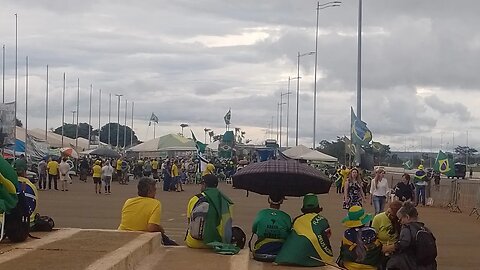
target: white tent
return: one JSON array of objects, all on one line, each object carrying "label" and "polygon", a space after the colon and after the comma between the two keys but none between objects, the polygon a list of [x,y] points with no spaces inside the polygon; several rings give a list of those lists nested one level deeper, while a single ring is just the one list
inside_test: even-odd
[{"label": "white tent", "polygon": [[[76,140],[68,137],[64,136],[63,141],[63,146],[62,143],[62,136],[53,132],[49,131],[47,133],[47,139],[46,141],[50,147],[57,148],[66,147],[70,147],[74,148],[76,144]],[[41,141],[45,141],[45,131],[41,129],[36,128],[28,131],[28,135],[29,135]],[[77,152],[83,151],[88,148],[88,140],[84,138],[78,137],[78,147]],[[16,138],[24,142],[25,140],[25,129],[17,126],[16,131]]]},{"label": "white tent", "polygon": [[331,156],[315,150],[310,149],[305,146],[301,145],[298,146],[294,147],[293,147],[287,150],[283,151],[283,154],[293,159],[298,159],[314,161],[327,162],[336,162],[339,160],[336,158]]},{"label": "white tent", "polygon": [[151,140],[135,146],[127,151],[138,152],[140,157],[153,157],[166,155],[167,156],[183,156],[188,153],[196,151],[196,147],[195,143],[192,139],[183,137],[183,136],[176,134],[168,134],[161,137],[157,138]]}]

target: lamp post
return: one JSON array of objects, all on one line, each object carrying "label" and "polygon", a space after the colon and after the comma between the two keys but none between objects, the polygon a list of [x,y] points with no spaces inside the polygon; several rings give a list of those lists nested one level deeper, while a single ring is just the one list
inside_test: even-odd
[{"label": "lamp post", "polygon": [[184,136],[184,131],[183,133],[184,128],[190,126],[188,124],[182,123],[181,125],[180,123],[181,131],[182,136]]},{"label": "lamp post", "polygon": [[362,33],[361,35],[362,29],[362,0],[359,0],[358,19],[358,31],[357,35],[358,35],[357,66],[357,116],[358,120],[361,120],[361,67],[361,41]]},{"label": "lamp post", "polygon": [[[285,93],[281,93],[280,96],[281,97],[280,102],[280,136],[279,145],[281,148],[282,144],[282,132],[283,112],[283,105],[288,104],[288,103],[283,102],[283,97],[286,96],[287,96],[289,100],[289,95],[292,93],[288,91]],[[287,115],[288,113],[288,108],[287,110]]]},{"label": "lamp post", "polygon": [[302,53],[298,52],[297,57],[297,80],[296,107],[296,134],[295,143],[297,147],[298,145],[298,137],[299,117],[299,90],[300,66],[300,58],[304,56],[311,55],[315,54],[314,50],[309,52],[301,54]]},{"label": "lamp post", "polygon": [[[288,95],[287,98],[287,111],[286,128],[286,147],[289,147],[289,124],[290,100],[290,95]],[[289,75],[288,80],[287,93],[291,93],[290,88],[290,84],[291,80],[295,80],[300,78],[297,77],[291,78]]]},{"label": "lamp post", "polygon": [[204,128],[204,132],[205,134],[204,141],[206,145],[207,137],[206,139],[207,133],[212,129],[206,128]]},{"label": "lamp post", "polygon": [[317,93],[317,69],[318,63],[317,65],[318,55],[318,38],[319,16],[319,12],[322,8],[323,9],[340,6],[341,2],[339,1],[331,1],[333,2],[329,2],[321,4],[317,1],[316,16],[316,22],[315,45],[315,57],[314,78],[314,82],[313,113],[313,148],[315,151],[316,141],[316,121]]},{"label": "lamp post", "polygon": [[125,113],[124,126],[123,143],[123,147],[125,150],[126,146],[126,144],[127,140],[126,142],[127,128],[127,117],[128,105],[128,101],[129,100],[125,99]]},{"label": "lamp post", "polygon": [[116,95],[118,99],[117,106],[117,127],[116,146],[118,150],[119,144],[119,132],[120,128],[119,124],[120,118],[120,105],[122,94],[115,94],[115,97]]}]

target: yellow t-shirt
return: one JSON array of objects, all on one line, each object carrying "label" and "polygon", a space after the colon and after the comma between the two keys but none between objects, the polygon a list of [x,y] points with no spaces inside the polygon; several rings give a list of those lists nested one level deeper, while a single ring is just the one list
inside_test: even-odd
[{"label": "yellow t-shirt", "polygon": [[152,168],[153,170],[157,170],[158,168],[158,161],[155,160],[151,162]]},{"label": "yellow t-shirt", "polygon": [[392,224],[385,212],[384,212],[377,214],[373,219],[372,223],[372,227],[377,231],[377,236],[379,240],[382,244],[392,244],[397,241],[398,237],[398,236],[395,232]]},{"label": "yellow t-shirt", "polygon": [[342,188],[345,187],[345,183],[348,178],[349,172],[350,174],[350,169],[346,168],[348,169],[342,170],[341,169],[340,173],[342,176]]},{"label": "yellow t-shirt", "polygon": [[175,165],[177,164],[173,164],[171,169],[171,173],[172,177],[180,176],[179,175],[179,171],[177,166]]},{"label": "yellow t-shirt", "polygon": [[99,177],[99,178],[101,177],[102,169],[100,165],[94,165],[92,169],[93,171],[93,177]]},{"label": "yellow t-shirt", "polygon": [[[188,230],[185,240],[186,245],[191,248],[210,248],[204,244],[202,240],[198,240],[193,238]],[[199,199],[198,196],[195,196],[190,199],[188,204],[187,207],[187,218],[190,219],[191,213],[195,205]]]},{"label": "yellow t-shirt", "polygon": [[116,163],[116,170],[118,171],[122,170],[122,162],[124,162],[120,159],[118,159]]},{"label": "yellow t-shirt", "polygon": [[160,225],[161,205],[160,201],[152,198],[146,197],[142,197],[138,196],[138,197],[128,199],[125,203],[122,209],[121,219],[121,223],[118,228],[118,230],[139,231],[147,231],[147,227],[149,223],[154,224]]},{"label": "yellow t-shirt", "polygon": [[51,175],[57,175],[58,173],[58,168],[59,164],[55,161],[49,161],[47,165],[48,173]]}]

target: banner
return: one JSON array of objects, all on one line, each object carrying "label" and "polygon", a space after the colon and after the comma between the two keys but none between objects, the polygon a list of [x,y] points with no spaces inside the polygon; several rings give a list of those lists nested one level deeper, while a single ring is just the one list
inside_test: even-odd
[{"label": "banner", "polygon": [[15,145],[15,130],[16,126],[15,115],[15,101],[10,103],[0,103],[0,147],[11,145]]},{"label": "banner", "polygon": [[453,160],[448,157],[441,149],[437,155],[435,163],[433,167],[433,171],[439,172],[446,175],[447,176],[455,176],[455,172]]},{"label": "banner", "polygon": [[231,109],[229,109],[229,110],[224,117],[224,120],[226,125],[230,125],[231,121]]},{"label": "banner", "polygon": [[39,161],[45,157],[49,155],[49,144],[41,140],[37,140],[37,139],[29,135],[27,137],[27,152],[26,154],[34,161]]},{"label": "banner", "polygon": [[351,108],[351,139],[353,144],[358,145],[368,145],[369,143],[372,139],[372,135],[371,131],[367,128],[367,124],[359,119],[358,119],[353,110],[353,108]]}]

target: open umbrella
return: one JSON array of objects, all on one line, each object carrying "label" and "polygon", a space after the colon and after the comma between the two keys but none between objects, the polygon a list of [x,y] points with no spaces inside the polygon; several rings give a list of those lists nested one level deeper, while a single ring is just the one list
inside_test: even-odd
[{"label": "open umbrella", "polygon": [[61,151],[62,155],[71,157],[75,159],[78,159],[78,154],[73,148],[69,147],[63,147],[65,148],[60,148],[60,153]]},{"label": "open umbrella", "polygon": [[119,158],[120,156],[120,154],[114,150],[104,147],[100,147],[90,152],[90,155],[95,155],[104,157],[115,158]]},{"label": "open umbrella", "polygon": [[321,194],[328,193],[332,184],[328,177],[320,171],[306,164],[293,160],[271,160],[263,162],[253,163],[248,165],[233,176],[233,187],[248,190],[262,195],[279,194],[286,196],[294,196],[296,197],[303,196],[308,193]]}]

